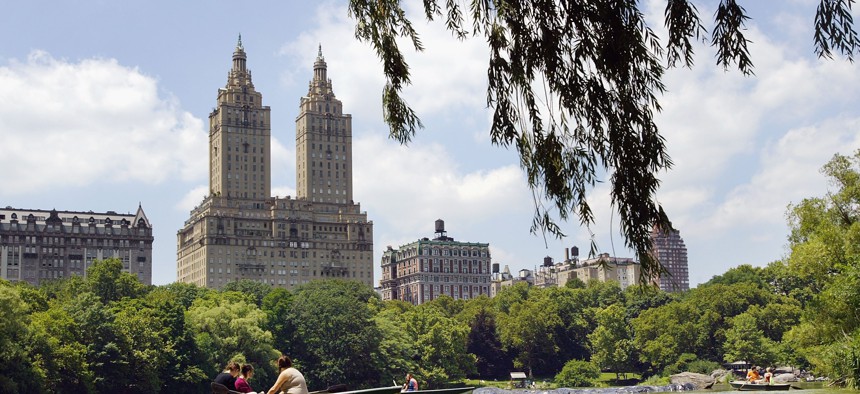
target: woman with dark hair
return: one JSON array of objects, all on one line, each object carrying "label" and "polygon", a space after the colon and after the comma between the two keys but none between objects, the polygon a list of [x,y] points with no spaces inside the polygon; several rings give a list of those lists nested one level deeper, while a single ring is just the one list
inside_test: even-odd
[{"label": "woman with dark hair", "polygon": [[279,392],[290,394],[308,394],[308,391],[304,377],[297,369],[293,367],[291,359],[287,355],[283,355],[276,361],[279,369],[279,375],[275,383],[267,394],[275,394]]},{"label": "woman with dark hair", "polygon": [[236,391],[244,393],[254,393],[253,389],[249,385],[248,381],[254,374],[254,370],[253,366],[249,364],[244,364],[241,369],[241,375],[237,377],[235,383]]},{"label": "woman with dark hair", "polygon": [[236,390],[235,381],[240,372],[239,365],[235,362],[230,361],[223,372],[216,376],[213,382],[221,384],[225,386],[230,390]]}]

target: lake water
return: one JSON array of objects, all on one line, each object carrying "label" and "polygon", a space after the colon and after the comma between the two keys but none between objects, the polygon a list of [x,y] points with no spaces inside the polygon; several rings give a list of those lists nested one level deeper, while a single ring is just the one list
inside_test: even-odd
[{"label": "lake water", "polygon": [[[473,391],[472,394],[640,394],[670,392],[680,392],[671,386],[631,386],[629,387],[614,387],[571,389],[539,390],[535,389],[525,390],[506,390],[488,387],[479,388]],[[795,394],[838,394],[857,393],[854,391],[829,387],[826,386],[826,382],[819,382],[805,383],[793,382],[792,386],[801,388],[799,389],[792,388],[789,392]],[[711,389],[696,391],[679,391],[693,394],[706,393],[729,392],[740,393],[727,384],[718,384]],[[743,393],[764,393],[764,391],[746,391]],[[781,393],[778,391],[769,391],[770,394]]]},{"label": "lake water", "polygon": [[[791,382],[790,384],[794,387],[788,392],[795,394],[841,394],[854,393],[855,391],[831,387],[828,387],[829,382]],[[734,391],[730,385],[726,384],[717,384],[711,389],[703,391],[718,392],[723,392]],[[751,393],[764,392],[762,391],[749,391]],[[780,393],[780,391],[772,391],[768,393]],[[798,386],[801,390],[794,388]]]}]

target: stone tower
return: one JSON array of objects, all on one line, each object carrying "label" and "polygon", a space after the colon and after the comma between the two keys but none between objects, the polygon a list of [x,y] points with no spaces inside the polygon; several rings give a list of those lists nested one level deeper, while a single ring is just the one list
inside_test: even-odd
[{"label": "stone tower", "polygon": [[210,124],[209,141],[210,171],[210,193],[217,195],[234,198],[262,199],[270,196],[271,170],[270,164],[271,144],[270,107],[262,105],[262,95],[254,89],[251,73],[247,68],[245,53],[240,36],[233,55],[232,67],[229,72],[226,87],[218,89],[217,107],[209,116]]},{"label": "stone tower", "polygon": [[300,99],[299,114],[296,119],[296,146],[297,164],[296,168],[297,190],[297,197],[309,199],[313,202],[323,202],[339,204],[350,203],[353,199],[352,174],[352,144],[351,115],[342,113],[342,102],[336,98],[332,88],[332,82],[327,77],[327,66],[320,47],[314,66],[313,79],[310,81],[308,95]]}]

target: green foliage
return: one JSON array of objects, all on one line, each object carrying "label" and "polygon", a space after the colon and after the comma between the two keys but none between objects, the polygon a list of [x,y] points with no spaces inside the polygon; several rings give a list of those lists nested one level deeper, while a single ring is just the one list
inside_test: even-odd
[{"label": "green foliage", "polygon": [[800,324],[794,327],[785,335],[786,346],[794,350],[820,374],[824,374],[850,385],[856,385],[859,376],[852,368],[856,361],[857,340],[860,320],[856,312],[860,301],[860,221],[860,150],[851,156],[835,155],[821,170],[835,190],[829,191],[824,197],[808,198],[790,207],[788,216],[791,233],[789,238],[791,253],[780,268],[784,268],[783,277],[790,278],[792,274],[800,279],[794,280],[783,280],[787,287],[805,307]]},{"label": "green foliage", "polygon": [[683,372],[690,372],[709,375],[715,370],[722,367],[719,363],[711,361],[699,359],[695,354],[689,353],[685,353],[680,356],[676,362],[666,367],[662,372],[662,376],[666,377]]},{"label": "green foliage", "polygon": [[476,356],[467,352],[467,346],[470,327],[454,318],[447,317],[440,312],[438,308],[421,305],[402,315],[402,326],[417,352],[416,363],[418,367],[416,375],[418,379],[422,380],[426,388],[437,388],[444,387],[448,382],[462,380],[468,375],[475,372]]},{"label": "green foliage", "polygon": [[4,367],[4,371],[0,376],[0,392],[10,392],[35,393],[42,392],[41,384],[44,376],[28,356],[28,349],[27,345],[29,334],[28,326],[29,320],[27,313],[29,307],[21,298],[18,289],[9,285],[5,280],[0,279],[0,362]]},{"label": "green foliage", "polygon": [[122,261],[115,258],[110,258],[104,260],[96,261],[87,271],[87,277],[86,282],[89,289],[92,293],[99,297],[102,303],[108,303],[119,300],[126,297],[133,298],[144,294],[145,288],[141,282],[133,275],[128,273],[122,272]]},{"label": "green foliage", "polygon": [[266,313],[267,319],[267,330],[271,332],[273,336],[273,346],[284,354],[293,354],[292,339],[296,329],[292,315],[292,293],[284,288],[274,288],[263,298],[261,309]]},{"label": "green foliage", "polygon": [[751,283],[763,288],[769,288],[768,279],[764,272],[765,270],[759,267],[755,267],[745,264],[730,269],[721,275],[717,275],[702,285],[716,285],[714,284],[730,285],[738,283]]},{"label": "green foliage", "polygon": [[636,356],[629,324],[625,318],[625,308],[620,304],[613,304],[599,311],[596,316],[597,326],[593,332],[588,335],[592,355],[591,362],[603,369],[618,372],[625,372],[632,369],[632,364]]},{"label": "green foliage", "polygon": [[403,328],[396,307],[382,311],[373,318],[381,337],[377,350],[371,354],[372,362],[379,374],[380,383],[385,384],[392,381],[400,381],[407,371],[418,371],[418,365],[416,361],[420,359],[420,354],[409,334]]},{"label": "green foliage", "polygon": [[574,289],[582,289],[586,287],[586,285],[583,281],[578,278],[574,277],[575,278],[568,279],[568,280],[565,284],[566,289],[567,288]]},{"label": "green foliage", "polygon": [[589,387],[593,385],[595,380],[600,377],[600,370],[598,366],[590,362],[579,360],[571,360],[566,363],[560,373],[555,376],[555,382],[558,386],[570,388],[577,387]]},{"label": "green foliage", "polygon": [[471,329],[468,337],[467,346],[467,352],[475,355],[476,361],[475,365],[476,369],[477,377],[484,377],[494,379],[503,379],[508,376],[506,372],[513,369],[513,364],[512,360],[504,350],[496,330],[495,316],[491,310],[487,309],[483,309],[476,314],[471,324]]},{"label": "green foliage", "polygon": [[259,307],[262,305],[263,300],[272,289],[271,285],[247,279],[244,279],[236,281],[228,282],[223,286],[222,291],[233,291],[242,293],[251,296],[254,303]]},{"label": "green foliage", "polygon": [[206,358],[203,371],[209,376],[213,376],[228,361],[242,358],[254,365],[257,379],[266,381],[275,379],[275,371],[271,362],[280,355],[273,347],[272,333],[265,330],[266,314],[262,311],[244,295],[234,292],[208,294],[206,298],[196,299],[186,314],[187,323],[201,352]]},{"label": "green foliage", "polygon": [[645,386],[667,386],[670,382],[670,378],[666,376],[657,375],[653,375],[641,382],[640,385]]},{"label": "green foliage", "polygon": [[547,363],[555,359],[558,349],[556,342],[555,334],[563,323],[558,313],[558,304],[553,302],[546,291],[538,289],[532,289],[527,299],[510,305],[508,313],[499,313],[497,320],[499,336],[506,349],[516,355],[514,361],[514,366],[518,368],[525,368],[530,371],[537,370],[539,374],[547,369]]},{"label": "green foliage", "polygon": [[374,312],[370,305],[369,301],[378,297],[371,287],[356,281],[327,280],[311,282],[298,288],[289,303],[290,307],[289,318],[295,330],[291,337],[291,356],[305,367],[304,373],[310,389],[321,389],[330,385],[348,382],[356,387],[369,387],[379,382],[379,375],[368,358],[378,349],[381,340],[379,330],[373,320]]}]

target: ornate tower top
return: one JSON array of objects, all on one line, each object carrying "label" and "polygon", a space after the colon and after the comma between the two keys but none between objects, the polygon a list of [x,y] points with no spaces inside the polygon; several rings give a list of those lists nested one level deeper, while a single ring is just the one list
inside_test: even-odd
[{"label": "ornate tower top", "polygon": [[327,77],[326,73],[327,69],[327,65],[323,56],[320,43],[318,51],[318,55],[315,61],[314,66],[314,82],[327,82]]},{"label": "ornate tower top", "polygon": [[246,62],[247,58],[243,47],[240,33],[238,40],[236,48],[233,54],[233,63],[232,72],[239,72],[243,73],[247,71],[246,68]]}]

